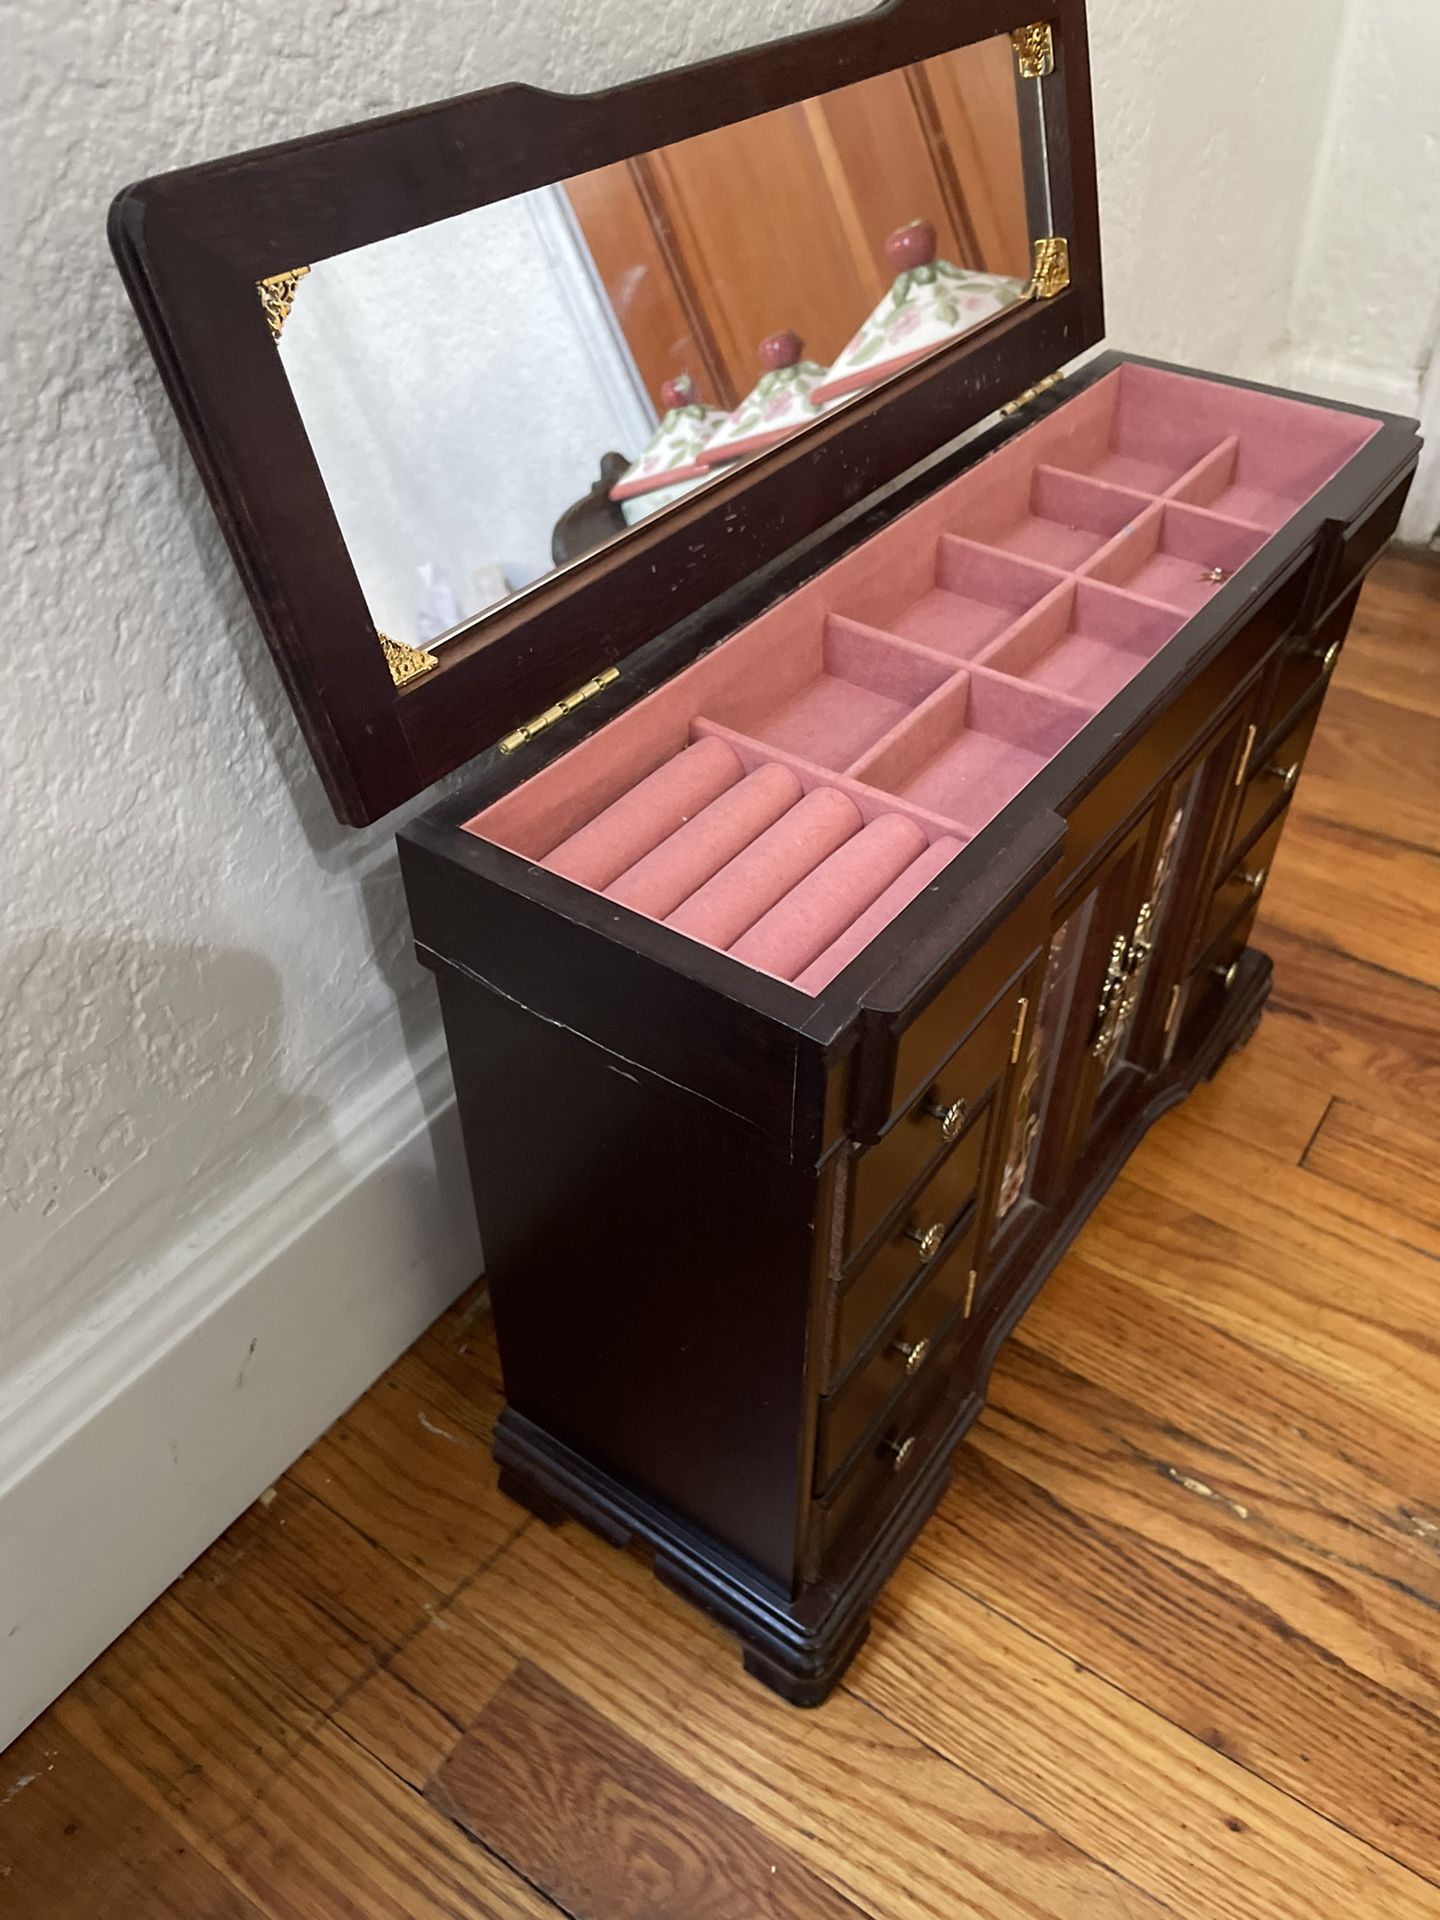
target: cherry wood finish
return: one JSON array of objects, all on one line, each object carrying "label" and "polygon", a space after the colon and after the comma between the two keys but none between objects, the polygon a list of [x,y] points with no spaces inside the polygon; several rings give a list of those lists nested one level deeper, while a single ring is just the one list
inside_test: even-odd
[{"label": "cherry wood finish", "polygon": [[[1293,706],[1317,700],[1333,667],[1332,638],[1407,489],[1418,449],[1411,424],[1390,421],[842,974],[813,999],[466,833],[485,779],[406,828],[399,843],[418,949],[437,977],[480,1216],[509,1401],[494,1434],[504,1490],[551,1521],[575,1514],[614,1544],[642,1544],[658,1576],[740,1637],[748,1670],[799,1705],[823,1701],[861,1645],[880,1588],[944,1493],[955,1445],[977,1415],[1000,1346],[1145,1131],[1249,1037],[1270,987],[1270,961],[1246,946],[1264,881],[1236,883],[1253,844],[1267,855],[1285,815],[1257,746],[1293,739]],[[1000,1188],[1051,940],[1070,915],[1084,914],[1084,943],[1028,1198],[997,1225]],[[963,449],[787,567],[812,572],[1013,428]],[[959,1099],[972,1127],[947,1154],[936,1114],[933,1165],[889,1143]],[[1128,1008],[1107,1051],[1097,1052],[1102,979],[1116,949],[1127,951]],[[894,1362],[908,1314],[927,1343],[913,1370]],[[1111,354],[1046,397],[1053,407],[1119,363]],[[952,1261],[961,1247],[974,1280],[957,1289]],[[774,574],[754,584],[755,605],[774,595]],[[1259,838],[1236,828],[1258,806]]]}]

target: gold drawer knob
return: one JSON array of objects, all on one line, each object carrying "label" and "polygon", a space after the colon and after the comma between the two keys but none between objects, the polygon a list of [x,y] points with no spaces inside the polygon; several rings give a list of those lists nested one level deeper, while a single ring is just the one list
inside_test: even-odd
[{"label": "gold drawer knob", "polygon": [[922,1259],[928,1261],[939,1249],[944,1239],[945,1231],[943,1223],[936,1223],[924,1228],[912,1225],[904,1228],[904,1236],[914,1241],[919,1249]]},{"label": "gold drawer knob", "polygon": [[968,1115],[968,1105],[963,1096],[947,1106],[938,1100],[927,1101],[923,1109],[925,1114],[939,1120],[943,1139],[948,1143],[952,1142],[958,1137],[964,1126]]},{"label": "gold drawer knob", "polygon": [[1288,766],[1273,764],[1266,768],[1266,775],[1280,781],[1285,792],[1292,791],[1298,779],[1301,764],[1298,760]]},{"label": "gold drawer knob", "polygon": [[1221,982],[1223,987],[1227,992],[1233,987],[1239,971],[1239,962],[1238,958],[1223,967],[1217,965],[1212,971]]},{"label": "gold drawer knob", "polygon": [[1263,868],[1253,873],[1242,872],[1239,876],[1241,883],[1253,894],[1258,894],[1263,887],[1268,875],[1268,868]]},{"label": "gold drawer knob", "polygon": [[882,1456],[889,1460],[892,1472],[898,1473],[902,1471],[913,1456],[916,1445],[915,1436],[911,1435],[901,1440],[893,1439],[887,1440],[881,1450]]},{"label": "gold drawer knob", "polygon": [[1315,649],[1315,656],[1321,660],[1322,672],[1329,674],[1335,666],[1341,650],[1342,642],[1339,638],[1329,644],[1323,651]]},{"label": "gold drawer knob", "polygon": [[892,1350],[903,1362],[905,1374],[910,1375],[916,1373],[923,1364],[930,1350],[930,1340],[923,1337],[915,1341],[907,1342],[902,1339],[897,1339]]}]

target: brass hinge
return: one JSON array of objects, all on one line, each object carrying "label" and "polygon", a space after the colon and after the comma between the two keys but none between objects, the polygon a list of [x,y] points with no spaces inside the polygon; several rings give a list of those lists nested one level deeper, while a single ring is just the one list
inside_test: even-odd
[{"label": "brass hinge", "polygon": [[274,340],[278,343],[294,302],[299,281],[311,272],[309,265],[302,266],[259,280],[256,285],[265,319]]},{"label": "brass hinge", "polygon": [[512,753],[619,678],[618,668],[610,667],[568,694],[534,718],[501,739],[498,750],[505,754]]},{"label": "brass hinge", "polygon": [[398,642],[381,631],[378,635],[394,685],[402,687],[429,672],[439,664],[438,657],[427,650]]},{"label": "brass hinge", "polygon": [[1011,40],[1021,77],[1027,79],[1043,79],[1054,71],[1054,45],[1052,28],[1049,22],[1041,22],[1011,31]]},{"label": "brass hinge", "polygon": [[1064,377],[1064,369],[1053,372],[1006,404],[999,409],[1001,416],[1012,416],[1059,383]]},{"label": "brass hinge", "polygon": [[1032,278],[1026,293],[1033,299],[1049,299],[1064,291],[1070,284],[1070,269],[1068,239],[1063,236],[1049,235],[1036,239],[1033,244],[1034,262]]}]

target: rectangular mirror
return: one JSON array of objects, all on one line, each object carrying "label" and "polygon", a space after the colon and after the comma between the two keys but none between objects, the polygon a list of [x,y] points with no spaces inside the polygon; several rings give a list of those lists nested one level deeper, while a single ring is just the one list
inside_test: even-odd
[{"label": "rectangular mirror", "polygon": [[318,261],[260,286],[286,375],[375,628],[408,646],[429,647],[599,550],[996,318],[1032,293],[1033,240],[1046,232],[1043,164],[1036,193],[1037,90],[1025,87],[1005,33]]}]

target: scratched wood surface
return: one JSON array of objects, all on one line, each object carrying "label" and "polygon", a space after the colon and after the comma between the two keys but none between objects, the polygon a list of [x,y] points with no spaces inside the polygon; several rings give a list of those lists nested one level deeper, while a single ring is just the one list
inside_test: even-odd
[{"label": "scratched wood surface", "polygon": [[1256,936],[1276,959],[1277,993],[1250,1047],[1144,1142],[1007,1350],[943,1506],[883,1598],[870,1642],[827,1707],[801,1715],[743,1679],[733,1647],[626,1558],[571,1527],[550,1533],[499,1497],[485,1447],[501,1389],[488,1320],[476,1297],[451,1312],[0,1759],[0,1914],[7,1920],[426,1920],[569,1915],[572,1920],[831,1920],[1313,1920],[1435,1920],[1440,1903],[1440,569],[1394,556],[1374,576],[1333,688]]}]

